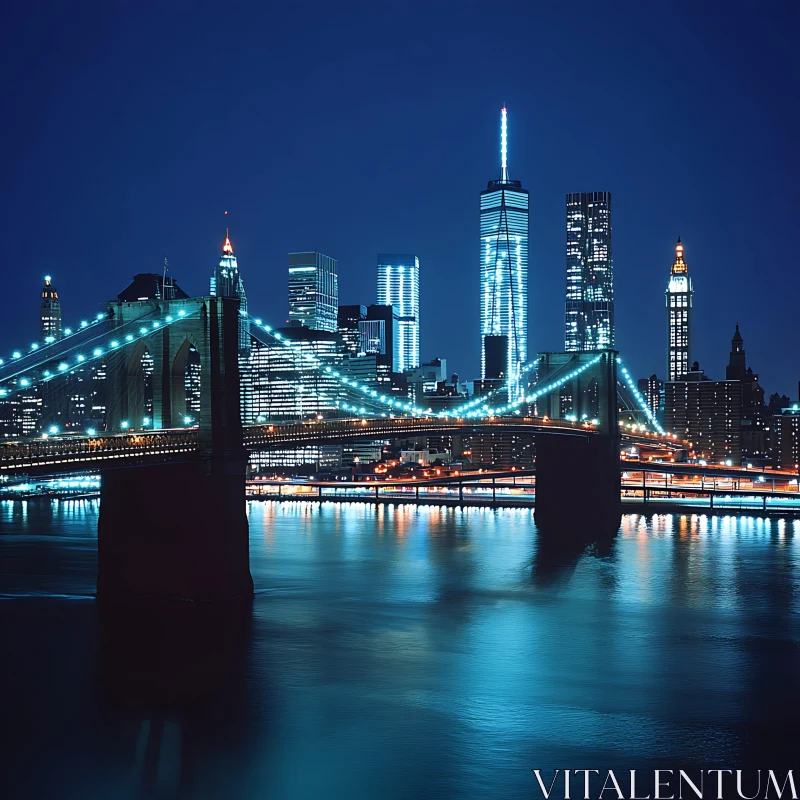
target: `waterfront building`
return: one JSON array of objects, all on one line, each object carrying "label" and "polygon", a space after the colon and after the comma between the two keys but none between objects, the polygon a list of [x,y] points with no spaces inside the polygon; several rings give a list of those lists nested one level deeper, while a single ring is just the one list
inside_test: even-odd
[{"label": "waterfront building", "polygon": [[477,465],[507,468],[514,466],[521,468],[530,468],[534,466],[535,460],[534,436],[530,434],[519,434],[502,431],[500,432],[476,433],[471,436],[470,458],[473,465]]},{"label": "waterfront building", "polygon": [[288,254],[289,321],[313,330],[337,332],[338,295],[337,260],[318,252],[298,252]]},{"label": "waterfront building", "polygon": [[419,288],[419,258],[412,254],[378,254],[377,279],[378,302],[383,305],[392,305],[398,317],[398,333],[394,371],[403,372],[419,365],[420,361]]},{"label": "waterfront building", "polygon": [[52,283],[51,276],[47,275],[44,279],[44,285],[41,293],[40,326],[41,337],[46,343],[62,336],[62,314],[59,296],[56,288]]},{"label": "waterfront building", "polygon": [[695,361],[691,369],[676,380],[665,383],[665,426],[668,431],[676,433],[679,438],[692,442],[692,450],[698,458],[724,463],[728,461],[737,466],[742,462],[741,431],[741,408],[742,386],[739,380],[714,381],[707,378]]},{"label": "waterfront building", "polygon": [[786,469],[800,472],[800,403],[791,403],[782,408],[769,418],[765,426],[768,434],[768,439],[770,446],[770,458],[771,466],[777,469]]},{"label": "waterfront building", "polygon": [[613,349],[615,345],[613,275],[613,264],[611,238],[611,192],[590,192],[586,193],[571,193],[566,195],[566,293],[565,316],[565,350],[569,352]]},{"label": "waterfront building", "polygon": [[529,198],[520,181],[509,179],[507,160],[507,112],[504,106],[501,112],[501,169],[499,179],[490,181],[480,197],[480,271],[481,378],[491,377],[487,374],[486,337],[507,336],[507,366],[505,373],[513,392],[520,381],[522,365],[527,361],[528,251]]},{"label": "waterfront building", "polygon": [[668,333],[667,380],[671,382],[678,380],[689,371],[691,348],[691,322],[693,293],[692,282],[688,272],[688,268],[683,256],[684,247],[679,236],[676,247],[676,259],[672,266],[666,294]]}]

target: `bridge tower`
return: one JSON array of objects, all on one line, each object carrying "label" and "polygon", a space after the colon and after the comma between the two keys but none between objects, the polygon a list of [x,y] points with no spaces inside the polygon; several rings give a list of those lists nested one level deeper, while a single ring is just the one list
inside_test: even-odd
[{"label": "bridge tower", "polygon": [[[129,330],[151,330],[132,347],[112,351],[107,362],[109,428],[116,433],[124,429],[184,427],[186,358],[191,346],[198,351],[200,362],[200,411],[190,424],[198,426],[200,453],[187,453],[186,461],[103,470],[98,535],[98,599],[125,602],[138,599],[223,600],[252,594],[253,584],[249,569],[249,543],[245,496],[246,455],[243,445],[240,413],[238,344],[239,302],[236,298],[200,297],[177,300],[154,300],[110,304],[115,329],[121,341]],[[152,359],[152,416],[145,426],[142,358],[147,351]],[[169,326],[154,325],[151,316],[162,312],[174,318]]]},{"label": "bridge tower", "polygon": [[587,364],[592,365],[564,384],[561,392],[553,391],[537,402],[537,414],[555,419],[597,420],[596,433],[582,437],[541,434],[536,436],[536,520],[538,528],[557,537],[568,535],[572,540],[595,541],[611,537],[618,531],[621,520],[621,480],[619,464],[620,443],[617,396],[617,351],[607,350],[599,352],[539,353],[539,383],[546,384]]}]

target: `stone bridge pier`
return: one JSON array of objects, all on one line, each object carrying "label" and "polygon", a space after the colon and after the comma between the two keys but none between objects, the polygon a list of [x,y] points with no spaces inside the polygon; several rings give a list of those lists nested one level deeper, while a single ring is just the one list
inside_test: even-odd
[{"label": "stone bridge pier", "polygon": [[[145,343],[153,357],[154,425],[165,426],[182,411],[175,407],[184,402],[183,366],[188,342],[200,352],[201,395],[199,420],[200,457],[187,453],[187,461],[103,470],[98,533],[97,599],[106,602],[157,600],[221,601],[253,594],[253,584],[249,567],[249,540],[245,496],[246,456],[242,442],[239,391],[238,341],[238,299],[207,297],[165,302],[167,314],[187,313],[180,323],[154,330]],[[119,393],[110,397],[110,418],[118,423],[134,408],[141,413],[138,379],[142,351],[131,354],[121,352],[107,363],[108,384]],[[115,321],[119,327],[150,312],[155,301],[115,304]]]},{"label": "stone bridge pier", "polygon": [[554,419],[563,419],[569,416],[599,420],[596,433],[579,436],[561,436],[557,434],[538,434],[536,440],[536,497],[535,520],[543,535],[575,542],[595,542],[612,538],[618,531],[621,521],[621,479],[619,465],[620,443],[617,392],[617,352],[609,350],[584,353],[540,353],[539,380],[545,383],[600,356],[598,361],[574,379],[539,401],[538,413]]}]

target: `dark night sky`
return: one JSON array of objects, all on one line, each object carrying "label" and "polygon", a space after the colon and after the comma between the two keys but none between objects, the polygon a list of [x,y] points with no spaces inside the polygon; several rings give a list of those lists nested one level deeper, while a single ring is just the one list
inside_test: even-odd
[{"label": "dark night sky", "polygon": [[665,374],[664,293],[677,235],[681,234],[695,288],[695,356],[712,377],[722,378],[734,324],[739,319],[749,359],[768,390],[796,395],[800,368],[796,322],[800,285],[798,254],[798,42],[800,6],[797,2],[540,3],[293,3],[115,2],[3,4],[0,211],[6,291],[0,314],[1,354],[36,338],[40,278],[50,271],[61,293],[66,325],[96,311],[100,301],[113,298],[137,271],[159,271],[165,253],[176,278],[189,293],[205,294],[224,234],[226,208],[251,310],[274,323],[286,318],[286,252],[316,248],[339,259],[340,302],[374,302],[376,252],[416,252],[421,262],[422,358],[441,356],[465,379],[479,369],[478,282],[478,193],[499,171],[499,108],[509,106],[509,170],[530,192],[530,351],[563,349],[564,194],[569,191],[611,190],[618,346],[636,375]]}]

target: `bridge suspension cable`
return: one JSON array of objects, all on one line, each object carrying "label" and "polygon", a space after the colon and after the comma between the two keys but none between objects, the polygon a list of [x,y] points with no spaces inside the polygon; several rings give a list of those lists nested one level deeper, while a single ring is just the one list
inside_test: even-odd
[{"label": "bridge suspension cable", "polygon": [[665,430],[658,422],[650,407],[645,400],[634,383],[630,374],[622,362],[622,358],[618,356],[617,361],[625,384],[628,388],[648,420],[655,430],[661,435],[665,435]]},{"label": "bridge suspension cable", "polygon": [[[364,402],[377,408],[383,407],[401,412],[408,412],[412,415],[419,416],[427,416],[432,413],[432,409],[423,409],[410,402],[403,402],[399,399],[389,397],[366,385],[350,378],[329,365],[325,365],[320,359],[308,353],[302,353],[298,344],[276,331],[260,319],[248,314],[251,322],[261,332],[290,349],[295,351],[297,357],[305,361],[313,368],[321,371],[333,378],[347,391],[357,395]],[[353,413],[364,413],[357,411]]]},{"label": "bridge suspension cable", "polygon": [[31,356],[41,357],[46,353],[51,352],[66,341],[79,336],[83,333],[108,319],[107,313],[98,313],[93,320],[83,320],[74,328],[65,328],[62,337],[48,336],[41,342],[33,342],[27,350],[15,349],[7,360],[0,357],[0,379],[5,379],[9,377],[6,373],[10,367],[18,362],[22,362]]},{"label": "bridge suspension cable", "polygon": [[[6,397],[21,391],[29,391],[33,388],[107,357],[109,353],[124,348],[133,343],[152,334],[155,329],[169,326],[180,320],[193,316],[198,310],[188,312],[181,308],[176,314],[160,314],[159,319],[151,320],[152,313],[131,321],[103,335],[108,339],[104,346],[87,347],[103,337],[95,336],[71,347],[66,351],[59,351],[62,355],[40,359],[34,364],[9,376],[0,377],[4,381],[15,381],[14,386],[7,383],[0,385],[0,397]],[[54,371],[45,368],[37,376],[25,377],[51,360],[60,361]],[[91,350],[87,355],[80,351],[74,355],[75,350]],[[130,328],[139,328],[134,333]],[[150,324],[142,324],[146,319]]]}]

